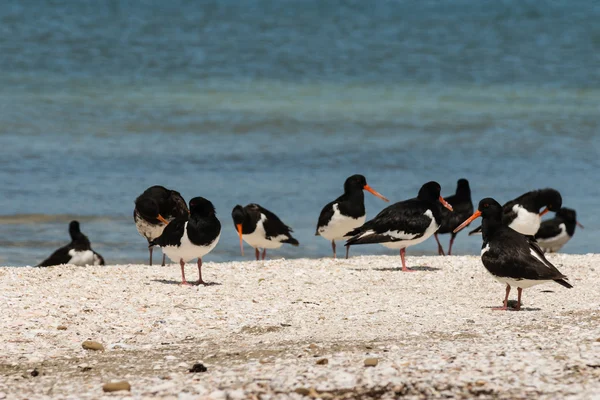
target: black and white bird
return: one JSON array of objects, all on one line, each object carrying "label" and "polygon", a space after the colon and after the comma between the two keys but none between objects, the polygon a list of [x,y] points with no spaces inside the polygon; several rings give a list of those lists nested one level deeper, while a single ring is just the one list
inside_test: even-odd
[{"label": "black and white bird", "polygon": [[520,310],[522,290],[535,285],[553,281],[567,288],[572,288],[571,284],[566,281],[567,277],[561,273],[545,258],[544,254],[532,236],[525,236],[510,228],[503,221],[503,209],[498,202],[491,198],[486,198],[480,201],[477,211],[455,230],[456,233],[478,217],[483,218],[482,227],[483,243],[481,253],[481,258],[485,268],[490,272],[495,279],[506,285],[506,293],[503,306],[497,309],[508,310],[508,297],[512,286],[518,288],[518,299],[516,309]]},{"label": "black and white bird", "polygon": [[[157,185],[146,189],[141,195],[136,198],[133,216],[139,234],[146,238],[149,243],[161,235],[166,225],[172,220],[179,217],[186,217],[189,213],[186,203],[182,196],[176,191]],[[152,265],[152,259],[153,247],[149,246],[149,265]],[[165,256],[163,253],[162,265],[165,266]]]},{"label": "black and white bird", "polygon": [[360,227],[348,233],[351,238],[346,242],[346,246],[360,244],[379,243],[388,248],[399,249],[402,263],[402,271],[411,271],[406,267],[405,258],[405,248],[422,242],[434,234],[439,228],[441,224],[441,205],[452,211],[452,208],[440,195],[441,188],[438,183],[433,181],[425,184],[420,189],[416,198],[396,203],[382,210],[377,216]]},{"label": "black and white bird", "polygon": [[[562,206],[562,198],[559,192],[554,189],[547,188],[528,192],[511,201],[507,202],[503,207],[503,216],[502,220],[504,224],[524,235],[534,236],[540,227],[541,223],[541,217],[550,211],[557,212]],[[481,234],[481,226],[468,233],[470,235],[477,234]]]},{"label": "black and white bird", "polygon": [[255,249],[256,260],[259,260],[260,250],[262,248],[262,260],[266,259],[266,249],[276,249],[287,243],[297,247],[300,243],[291,235],[292,229],[281,221],[275,214],[257,204],[253,203],[244,207],[237,205],[233,208],[232,213],[233,222],[240,239],[240,248],[243,257],[243,240]]},{"label": "black and white bird", "polygon": [[457,234],[452,231],[470,216],[473,214],[474,209],[471,197],[471,192],[468,180],[464,179],[459,179],[457,183],[456,193],[444,199],[452,206],[453,210],[452,212],[445,208],[441,208],[442,214],[442,223],[439,229],[434,235],[435,238],[438,245],[438,252],[440,255],[444,255],[444,251],[437,234],[445,234],[450,233],[451,237],[448,251],[448,255],[452,255],[452,247]]},{"label": "black and white bird", "polygon": [[80,226],[78,221],[71,221],[69,225],[69,233],[72,241],[69,244],[58,249],[44,261],[37,265],[39,267],[45,267],[64,264],[69,264],[81,266],[90,265],[105,265],[104,258],[92,249],[89,239],[80,230]]},{"label": "black and white bird", "polygon": [[563,207],[556,212],[556,217],[542,222],[540,228],[536,234],[535,237],[540,247],[543,250],[550,253],[559,251],[574,235],[576,227],[585,228],[577,220],[576,215],[576,211],[572,209]]},{"label": "black and white bird", "polygon": [[208,200],[202,197],[196,197],[190,200],[189,205],[190,214],[181,216],[174,219],[165,227],[161,235],[149,243],[149,246],[159,245],[163,251],[172,261],[180,263],[182,278],[182,285],[191,285],[186,281],[184,268],[185,263],[195,258],[198,259],[197,263],[199,275],[199,279],[197,284],[204,284],[201,271],[202,263],[202,257],[214,249],[220,239],[221,225],[216,216],[216,212],[212,203]]},{"label": "black and white bird", "polygon": [[[389,200],[379,193],[374,190],[367,184],[366,179],[363,175],[353,175],[346,179],[344,186],[344,194],[326,205],[321,212],[318,221],[315,236],[321,236],[330,241],[332,245],[333,257],[336,258],[336,240],[346,240],[351,237],[347,233],[362,225],[366,219],[366,212],[364,204],[364,194],[363,189],[367,191],[389,203]],[[346,247],[346,259],[350,248]]]}]

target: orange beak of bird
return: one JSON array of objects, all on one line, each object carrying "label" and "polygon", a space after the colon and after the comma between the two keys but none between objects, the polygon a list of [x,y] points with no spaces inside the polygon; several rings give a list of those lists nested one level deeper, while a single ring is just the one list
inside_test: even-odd
[{"label": "orange beak of bird", "polygon": [[477,210],[474,214],[465,221],[454,230],[453,233],[457,233],[458,232],[467,226],[473,221],[481,216],[481,211]]},{"label": "orange beak of bird", "polygon": [[168,221],[163,217],[159,214],[157,217],[157,219],[165,224],[167,224],[170,222]]},{"label": "orange beak of bird", "polygon": [[582,229],[584,229],[584,226],[580,223],[577,221],[576,222],[577,226],[578,226]]},{"label": "orange beak of bird", "polygon": [[550,211],[548,207],[547,207],[538,215],[541,217]]},{"label": "orange beak of bird", "polygon": [[453,211],[453,207],[441,196],[439,198],[440,203],[446,208],[451,211]]},{"label": "orange beak of bird", "polygon": [[242,224],[236,224],[236,228],[240,239],[240,243],[241,255],[244,256],[243,242],[242,235]]},{"label": "orange beak of bird", "polygon": [[389,200],[385,197],[373,189],[368,185],[368,184],[364,186],[363,189],[369,192],[375,196],[387,202],[389,202]]}]

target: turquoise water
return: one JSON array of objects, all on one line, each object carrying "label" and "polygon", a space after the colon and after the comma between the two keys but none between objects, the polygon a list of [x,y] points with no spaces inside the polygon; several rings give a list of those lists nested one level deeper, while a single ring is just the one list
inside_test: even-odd
[{"label": "turquoise water", "polygon": [[[600,193],[596,178],[600,165],[600,7],[593,1],[548,2],[530,1],[480,2],[319,2],[293,1],[207,2],[129,2],[38,3],[34,8],[13,0],[0,4],[0,183],[0,265],[33,265],[68,240],[67,223],[76,217],[96,249],[111,263],[146,261],[146,241],[136,233],[131,214],[135,197],[150,185],[161,184],[178,190],[188,199],[199,194],[214,202],[224,228],[220,244],[206,260],[242,260],[230,215],[233,205],[259,201],[294,228],[302,247],[277,249],[272,256],[295,257],[329,256],[329,243],[313,234],[321,207],[341,193],[345,177],[362,172],[374,188],[394,201],[413,197],[421,184],[433,178],[441,183],[444,194],[453,192],[457,178],[469,178],[475,200],[491,195],[504,202],[528,190],[550,186],[562,191],[565,205],[576,209],[585,228],[563,250],[572,253],[597,252],[600,217],[596,210]],[[481,239],[460,235],[456,243],[456,254],[478,254]],[[410,254],[436,254],[433,239],[408,250]],[[373,216],[386,204],[367,194],[367,216]],[[352,248],[354,254],[391,252],[375,245]]]}]

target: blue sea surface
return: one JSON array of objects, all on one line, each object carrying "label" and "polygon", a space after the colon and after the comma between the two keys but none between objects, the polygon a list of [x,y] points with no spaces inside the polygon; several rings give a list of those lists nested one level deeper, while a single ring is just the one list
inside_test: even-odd
[{"label": "blue sea surface", "polygon": [[[562,192],[564,205],[576,209],[584,226],[564,248],[565,253],[598,252],[600,184],[600,3],[589,1],[374,1],[196,1],[28,2],[10,0],[0,3],[0,265],[35,265],[68,240],[68,221],[78,219],[95,248],[110,263],[147,262],[147,242],[136,232],[132,216],[134,198],[150,185],[160,184],[180,191],[186,199],[202,195],[214,203],[223,226],[220,243],[205,261],[242,260],[230,213],[235,204],[260,203],[293,227],[301,247],[285,246],[268,254],[273,257],[329,257],[331,244],[313,234],[321,207],[341,194],[345,177],[362,172],[371,186],[395,202],[413,197],[424,182],[437,179],[445,196],[453,193],[459,177],[470,180],[475,202],[490,195],[502,203],[534,188],[553,187]],[[455,245],[455,254],[479,254],[481,238],[460,234]],[[394,254],[379,245],[353,246],[350,254]],[[367,217],[372,217],[388,204],[366,193]],[[409,255],[438,254],[432,239],[408,250]]]}]

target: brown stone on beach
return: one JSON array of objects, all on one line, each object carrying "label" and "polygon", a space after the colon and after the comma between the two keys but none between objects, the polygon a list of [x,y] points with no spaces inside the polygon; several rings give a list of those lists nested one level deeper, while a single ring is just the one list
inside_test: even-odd
[{"label": "brown stone on beach", "polygon": [[128,391],[132,390],[131,389],[131,385],[126,381],[120,381],[118,382],[111,382],[104,384],[102,388],[104,392]]},{"label": "brown stone on beach", "polygon": [[100,351],[104,351],[104,347],[101,343],[94,341],[85,341],[82,343],[82,347],[87,350]]},{"label": "brown stone on beach", "polygon": [[303,387],[299,387],[294,390],[295,393],[305,396],[309,395],[310,391],[309,389]]},{"label": "brown stone on beach", "polygon": [[317,366],[318,365],[327,365],[328,363],[328,359],[326,358],[322,358],[316,361]]},{"label": "brown stone on beach", "polygon": [[57,325],[57,330],[67,330],[67,326],[63,325],[59,325],[58,327]]},{"label": "brown stone on beach", "polygon": [[376,358],[366,358],[364,362],[364,366],[367,367],[374,367],[378,365],[378,359]]}]

